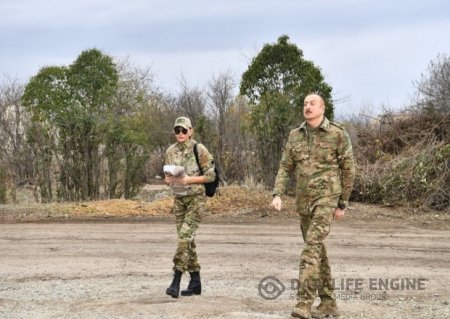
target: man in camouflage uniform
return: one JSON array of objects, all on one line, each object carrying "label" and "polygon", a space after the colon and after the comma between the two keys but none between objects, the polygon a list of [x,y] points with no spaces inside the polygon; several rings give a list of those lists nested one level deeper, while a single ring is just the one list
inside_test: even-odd
[{"label": "man in camouflage uniform", "polygon": [[[206,202],[205,189],[203,184],[215,180],[213,158],[205,146],[192,139],[193,130],[190,119],[184,117],[180,117],[175,120],[174,132],[177,142],[169,147],[165,154],[165,165],[176,165],[184,168],[184,175],[177,177],[165,174],[165,182],[172,187],[173,192],[175,196],[173,209],[176,219],[176,223],[178,238],[178,244],[176,252],[173,259],[174,267],[174,278],[166,293],[174,298],[178,298],[181,277],[184,271],[188,271],[191,278],[187,290],[180,291],[182,295],[187,296],[195,294],[201,294],[200,267],[196,253],[195,236],[204,211]],[[200,171],[193,152],[193,149],[196,144],[200,164],[204,175],[200,175]]]},{"label": "man in camouflage uniform", "polygon": [[309,318],[311,311],[311,307],[318,291],[321,302],[317,309],[311,313],[314,318],[320,318],[339,315],[337,308],[331,274],[324,241],[330,230],[330,226],[333,218],[337,220],[344,218],[346,208],[353,185],[355,174],[354,161],[350,139],[344,128],[335,123],[330,121],[324,116],[325,106],[323,98],[316,94],[310,94],[305,98],[303,114],[306,121],[291,131],[282,157],[274,188],[272,206],[277,210],[281,210],[281,197],[285,190],[289,172],[296,172],[296,209],[300,217],[302,235],[305,243],[301,256],[299,271],[299,284],[298,295],[299,301],[292,312],[292,317]]}]

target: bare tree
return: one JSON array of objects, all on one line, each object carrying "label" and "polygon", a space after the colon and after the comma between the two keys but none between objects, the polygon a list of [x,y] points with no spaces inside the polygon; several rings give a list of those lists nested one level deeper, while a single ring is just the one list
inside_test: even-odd
[{"label": "bare tree", "polygon": [[189,87],[189,86],[184,78],[180,81],[181,91],[176,99],[176,116],[186,116],[190,118],[195,129],[195,134],[201,142],[208,146],[208,149],[215,154],[216,149],[216,134],[213,123],[206,113],[206,98],[204,93],[199,87]]},{"label": "bare tree", "polygon": [[450,56],[445,54],[441,54],[433,61],[431,61],[428,67],[427,73],[423,74],[421,80],[415,83],[418,91],[417,105],[420,109],[424,109],[428,111],[432,110],[442,114],[450,114]]},{"label": "bare tree", "polygon": [[209,80],[207,94],[209,104],[216,120],[218,128],[218,140],[217,151],[219,155],[217,160],[221,165],[224,151],[224,139],[226,132],[226,114],[234,99],[233,92],[236,86],[235,81],[232,76],[230,71],[221,74],[217,77],[213,77],[210,82]]},{"label": "bare tree", "polygon": [[188,117],[195,123],[197,123],[199,117],[204,116],[206,103],[204,93],[197,87],[189,87],[188,83],[183,76],[180,82],[181,91],[178,96],[177,101],[177,108],[180,113],[179,116],[184,115]]},{"label": "bare tree", "polygon": [[15,187],[28,181],[33,178],[32,156],[26,140],[26,133],[30,123],[30,117],[21,104],[21,98],[23,93],[24,87],[17,79],[7,78],[0,86],[0,166],[2,166],[5,172],[5,178],[9,177],[11,190],[14,198]]},{"label": "bare tree", "polygon": [[261,166],[257,153],[257,146],[255,138],[248,128],[247,116],[250,110],[250,106],[242,96],[238,96],[227,109],[225,116],[226,133],[223,140],[224,144],[224,150],[222,156],[222,170],[227,181],[230,182],[243,182],[250,179],[256,181],[261,174]]}]

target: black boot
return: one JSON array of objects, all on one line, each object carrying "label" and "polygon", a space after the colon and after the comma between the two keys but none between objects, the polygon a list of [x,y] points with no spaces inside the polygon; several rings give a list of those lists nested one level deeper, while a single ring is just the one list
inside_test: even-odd
[{"label": "black boot", "polygon": [[198,271],[196,272],[190,272],[190,277],[191,277],[190,281],[186,290],[181,291],[181,295],[184,296],[192,296],[193,294],[198,295],[202,294],[201,293],[201,286],[200,275]]},{"label": "black boot", "polygon": [[182,272],[178,270],[175,270],[173,280],[169,288],[167,288],[166,293],[167,295],[171,295],[173,298],[177,298],[179,297],[180,287],[180,283],[182,275]]}]

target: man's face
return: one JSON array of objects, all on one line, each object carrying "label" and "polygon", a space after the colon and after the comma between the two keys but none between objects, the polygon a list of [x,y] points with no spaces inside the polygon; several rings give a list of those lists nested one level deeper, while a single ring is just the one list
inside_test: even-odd
[{"label": "man's face", "polygon": [[325,107],[325,106],[321,97],[317,95],[313,94],[314,95],[309,95],[305,98],[304,103],[303,114],[305,119],[309,121],[319,118],[320,118],[324,115]]}]

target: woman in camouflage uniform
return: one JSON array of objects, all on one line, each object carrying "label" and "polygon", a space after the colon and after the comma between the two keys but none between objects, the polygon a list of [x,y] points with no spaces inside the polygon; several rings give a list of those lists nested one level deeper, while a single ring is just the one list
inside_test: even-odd
[{"label": "woman in camouflage uniform", "polygon": [[[169,147],[165,154],[165,165],[176,165],[184,168],[184,175],[179,177],[170,176],[166,174],[165,179],[166,184],[171,186],[175,196],[173,209],[176,219],[178,242],[177,250],[173,259],[174,265],[174,278],[169,288],[167,288],[166,293],[174,298],[178,298],[180,289],[180,283],[182,274],[187,270],[190,274],[190,281],[187,290],[181,291],[181,295],[186,296],[197,295],[201,294],[200,265],[197,258],[196,247],[194,240],[205,207],[206,201],[204,183],[212,182],[215,178],[213,158],[204,145],[198,143],[192,138],[193,130],[190,119],[186,117],[178,117],[175,122],[174,127],[174,132],[177,142]],[[195,145],[197,148],[198,158],[204,175],[200,175],[200,171],[193,150]]]}]

